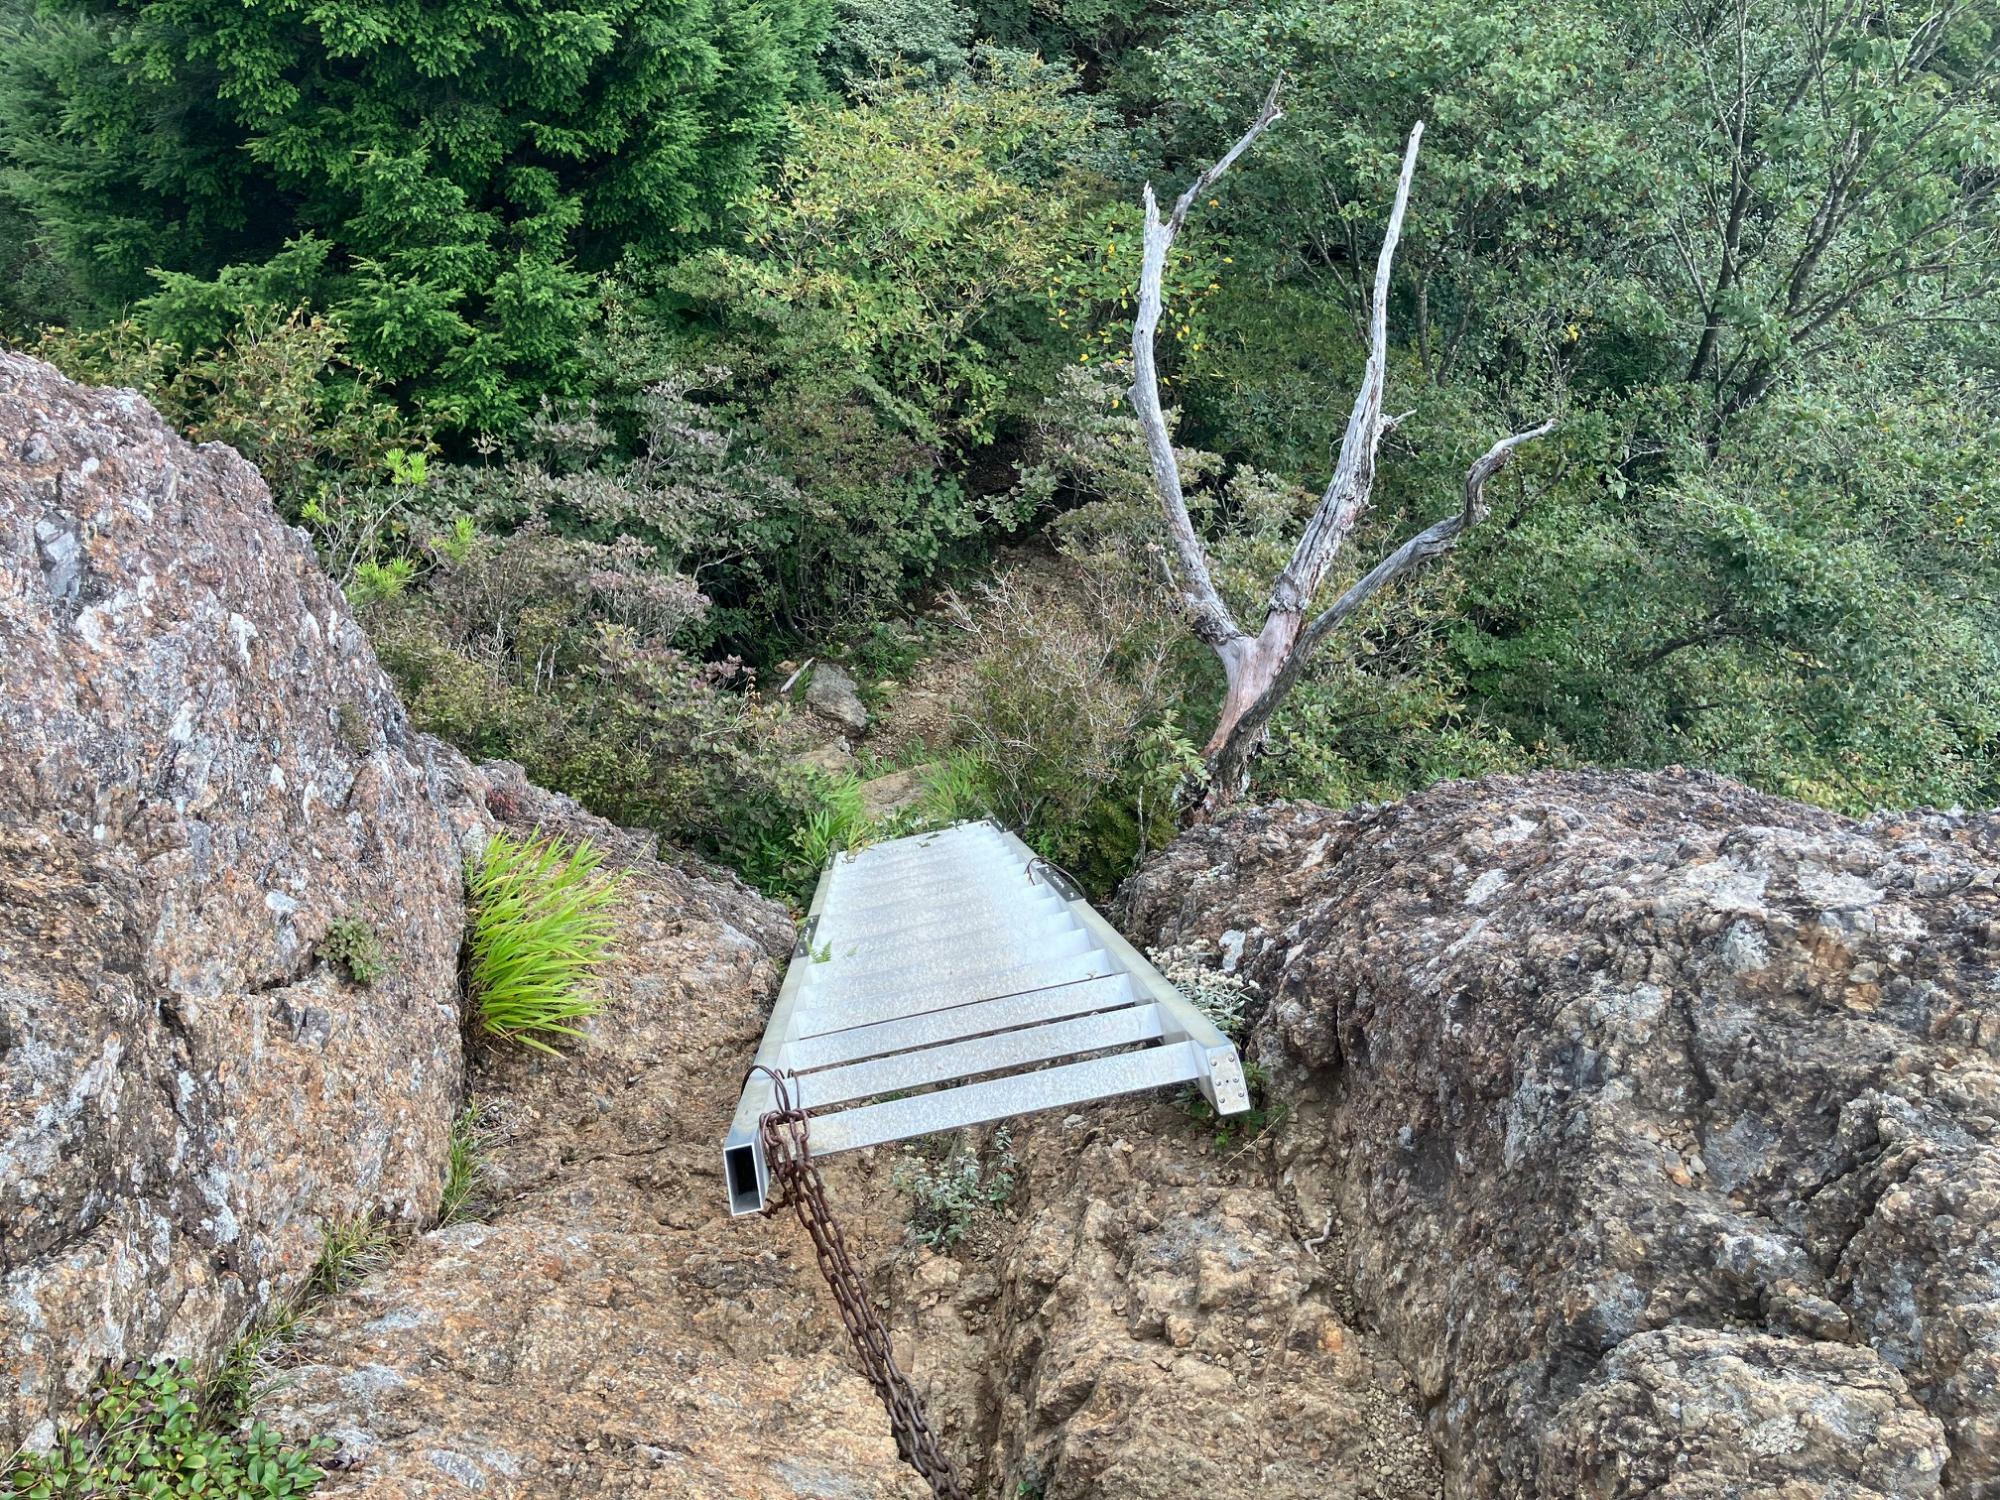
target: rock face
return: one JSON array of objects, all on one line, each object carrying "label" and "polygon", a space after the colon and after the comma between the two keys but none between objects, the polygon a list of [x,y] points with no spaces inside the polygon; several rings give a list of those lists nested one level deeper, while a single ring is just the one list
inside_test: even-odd
[{"label": "rock face", "polygon": [[[258,474],[227,447],[188,447],[134,394],[77,387],[40,362],[0,351],[0,1278],[0,1447],[47,1429],[107,1359],[218,1352],[266,1295],[303,1277],[329,1220],[365,1213],[419,1220],[435,1206],[461,1074],[456,969],[463,924],[460,854],[431,795],[431,751],[413,736],[364,639],[302,537],[278,523]],[[370,923],[393,962],[373,988],[358,988],[314,953],[337,919]]]},{"label": "rock face", "polygon": [[1360,1310],[1416,1379],[1453,1496],[1997,1496],[2000,1483],[2000,819],[1916,815],[1858,824],[1701,775],[1587,773],[1440,785],[1399,805],[1338,814],[1300,805],[1263,809],[1187,836],[1127,890],[1129,924],[1156,943],[1205,944],[1268,995],[1257,1050],[1299,1112],[1280,1152],[1306,1218],[1326,1215]]},{"label": "rock face", "polygon": [[291,1352],[285,1387],[259,1414],[287,1432],[332,1434],[348,1467],[318,1493],[400,1500],[478,1494],[539,1499],[643,1495],[708,1500],[788,1496],[827,1500],[912,1500],[929,1492],[899,1460],[874,1393],[848,1363],[844,1336],[804,1235],[785,1221],[727,1218],[720,1175],[720,1140],[794,936],[786,914],[727,876],[680,856],[656,860],[650,840],[615,829],[514,778],[477,788],[485,772],[469,773],[479,798],[515,826],[593,838],[624,875],[618,954],[603,978],[608,1007],[588,1024],[588,1040],[560,1059],[497,1048],[474,1059],[471,1090],[488,1141],[477,1218],[420,1236],[389,1266],[315,1314]]},{"label": "rock face", "polygon": [[[1060,1500],[1185,1500],[1193,1495],[1265,1500],[1434,1500],[1438,1466],[1423,1435],[1406,1378],[1379,1341],[1356,1331],[1339,1307],[1339,1281],[1273,1189],[1265,1148],[1236,1137],[1224,1145],[1171,1100],[1094,1107],[1071,1118],[1026,1121],[1016,1131],[1020,1186],[989,1240],[957,1258],[919,1256],[900,1295],[920,1324],[915,1344],[940,1387],[958,1395],[965,1430],[976,1436],[981,1494]],[[958,1343],[923,1309],[929,1302],[979,1310],[982,1339]],[[947,1384],[949,1369],[979,1372],[977,1380]]]}]

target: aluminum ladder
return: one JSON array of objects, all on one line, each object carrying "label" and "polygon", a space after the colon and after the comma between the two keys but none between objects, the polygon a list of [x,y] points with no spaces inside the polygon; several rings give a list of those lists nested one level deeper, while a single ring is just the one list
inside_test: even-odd
[{"label": "aluminum ladder", "polygon": [[[836,855],[822,874],[754,1063],[792,1077],[791,1096],[811,1113],[811,1145],[816,1157],[1169,1085],[1194,1082],[1219,1115],[1239,1114],[1250,1107],[1242,1067],[1233,1045],[1097,912],[1065,876],[1006,830],[981,820]],[[758,1125],[774,1104],[770,1079],[755,1070],[748,1077],[724,1145],[724,1175],[732,1216],[759,1212],[769,1183]]]}]

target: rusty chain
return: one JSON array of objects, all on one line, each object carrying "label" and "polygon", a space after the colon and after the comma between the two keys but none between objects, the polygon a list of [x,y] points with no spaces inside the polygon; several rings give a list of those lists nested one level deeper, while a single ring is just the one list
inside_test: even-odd
[{"label": "rusty chain", "polygon": [[771,1077],[777,1107],[763,1116],[759,1129],[773,1190],[764,1211],[767,1215],[790,1205],[813,1243],[819,1265],[867,1377],[887,1411],[899,1454],[930,1486],[936,1500],[969,1500],[930,1425],[920,1395],[894,1361],[889,1333],[868,1294],[865,1278],[848,1250],[841,1227],[827,1204],[823,1181],[810,1153],[807,1112],[802,1103],[794,1107],[785,1077],[762,1065],[755,1069]]}]

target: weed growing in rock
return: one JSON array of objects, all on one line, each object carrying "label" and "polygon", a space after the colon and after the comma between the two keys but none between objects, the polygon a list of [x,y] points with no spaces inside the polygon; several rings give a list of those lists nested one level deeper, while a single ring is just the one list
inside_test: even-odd
[{"label": "weed growing in rock", "polygon": [[1261,1065],[1245,1059],[1242,1066],[1252,1106],[1248,1112],[1232,1116],[1219,1116],[1199,1090],[1191,1086],[1183,1088],[1176,1100],[1183,1112],[1201,1128],[1212,1131],[1214,1145],[1218,1150],[1225,1149],[1239,1140],[1252,1141],[1264,1132],[1281,1124],[1288,1114],[1288,1107],[1281,1102],[1273,1104],[1267,1100],[1268,1072]]},{"label": "weed growing in rock", "polygon": [[385,1263],[393,1246],[393,1236],[388,1226],[377,1219],[372,1211],[328,1225],[320,1253],[306,1283],[305,1296],[316,1299],[332,1295]]},{"label": "weed growing in rock", "polygon": [[318,953],[323,960],[344,970],[354,983],[363,986],[371,986],[388,972],[390,960],[374,928],[360,918],[345,917],[332,921],[318,946]]},{"label": "weed growing in rock", "polygon": [[239,1421],[262,1398],[285,1383],[277,1371],[306,1314],[325,1299],[386,1262],[395,1240],[391,1230],[370,1213],[328,1225],[318,1255],[304,1285],[293,1295],[274,1298],[228,1350],[202,1386],[204,1404],[215,1411],[232,1413]]},{"label": "weed growing in rock", "polygon": [[299,1297],[274,1299],[228,1350],[204,1385],[205,1398],[219,1409],[244,1415],[268,1393],[284,1383],[275,1373],[283,1352],[296,1336],[307,1305]]},{"label": "weed growing in rock", "polygon": [[477,1109],[469,1104],[454,1121],[450,1141],[446,1182],[439,1210],[439,1224],[443,1226],[475,1218],[475,1201],[483,1184],[484,1174]]},{"label": "weed growing in rock", "polygon": [[472,924],[470,978],[472,999],[485,1032],[554,1055],[549,1038],[581,1036],[574,1023],[594,1015],[604,1002],[590,990],[591,980],[612,949],[611,910],[617,898],[617,880],[599,871],[603,854],[587,841],[521,840],[496,833],[468,874]]},{"label": "weed growing in rock", "polygon": [[366,756],[373,748],[373,738],[366,718],[360,705],[350,700],[340,702],[336,709],[335,733],[340,744],[352,754],[358,757]]},{"label": "weed growing in rock", "polygon": [[982,1214],[1003,1204],[1013,1191],[1017,1165],[1008,1131],[1003,1126],[993,1134],[991,1155],[985,1158],[969,1143],[962,1140],[940,1161],[928,1160],[919,1150],[910,1149],[892,1175],[892,1185],[912,1196],[910,1231],[916,1241],[938,1251],[950,1250],[963,1239]]},{"label": "weed growing in rock", "polygon": [[24,1500],[50,1500],[73,1496],[170,1496],[201,1500],[282,1500],[310,1494],[325,1474],[312,1461],[336,1446],[329,1439],[315,1438],[296,1448],[259,1421],[238,1432],[239,1411],[206,1395],[187,1362],[164,1362],[109,1371],[59,1431],[54,1447],[46,1454],[20,1454],[7,1464],[8,1493]]},{"label": "weed growing in rock", "polygon": [[1231,1040],[1239,1040],[1247,1028],[1250,1009],[1258,997],[1256,987],[1240,974],[1225,972],[1213,965],[1213,953],[1204,942],[1177,946],[1147,951],[1147,957],[1167,980]]}]

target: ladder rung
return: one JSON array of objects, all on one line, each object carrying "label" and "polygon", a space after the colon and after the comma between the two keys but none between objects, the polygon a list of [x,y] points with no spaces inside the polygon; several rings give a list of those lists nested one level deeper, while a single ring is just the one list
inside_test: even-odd
[{"label": "ladder rung", "polygon": [[1080,932],[1066,941],[1071,951],[1064,955],[1049,955],[991,970],[979,965],[955,972],[941,973],[890,988],[879,985],[842,989],[837,978],[817,985],[809,975],[797,999],[802,1014],[812,1017],[841,1017],[832,1026],[815,1026],[797,1034],[806,1035],[874,1019],[886,1019],[1109,974],[1118,969],[1101,950],[1090,946],[1089,934]]},{"label": "ladder rung", "polygon": [[904,1048],[928,1046],[1129,1004],[1137,997],[1129,974],[1119,974],[862,1025],[795,1040],[784,1049],[791,1068],[804,1072],[891,1053]]},{"label": "ladder rung", "polygon": [[1144,1004],[853,1063],[801,1077],[796,1097],[806,1109],[815,1110],[896,1091],[1027,1066],[1031,1064],[1158,1040],[1162,1031],[1157,1005]]},{"label": "ladder rung", "polygon": [[892,925],[857,921],[852,913],[823,914],[814,938],[837,942],[850,940],[848,935],[873,941],[890,940],[932,931],[957,932],[976,926],[1022,925],[1042,917],[1065,913],[1068,903],[1055,891],[1045,889],[1022,900],[1016,892],[984,894],[973,892],[959,893],[950,910],[924,909],[923,915]]},{"label": "ladder rung", "polygon": [[886,866],[844,877],[829,900],[829,908],[851,910],[908,905],[920,891],[957,892],[968,888],[997,891],[1029,885],[1028,866],[1004,854],[993,854],[974,860],[932,862],[914,861],[907,866]]},{"label": "ladder rung", "polygon": [[904,1099],[867,1105],[812,1117],[810,1129],[813,1152],[828,1154],[1194,1080],[1203,1071],[1191,1043],[1179,1042],[1004,1077]]},{"label": "ladder rung", "polygon": [[824,942],[839,967],[837,978],[850,983],[873,982],[889,974],[925,976],[935,964],[962,967],[983,961],[990,968],[993,956],[1014,952],[1050,954],[1063,951],[1060,944],[1074,937],[1087,947],[1090,937],[1065,909],[1027,921],[1012,920],[977,922],[969,921],[954,927],[931,927],[903,937],[829,937]]}]

